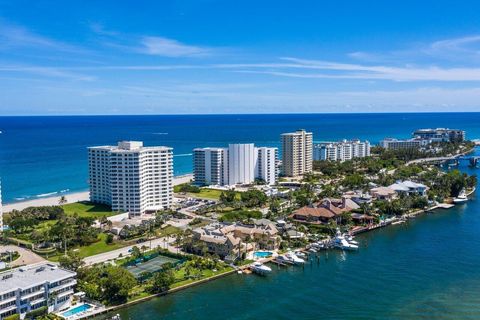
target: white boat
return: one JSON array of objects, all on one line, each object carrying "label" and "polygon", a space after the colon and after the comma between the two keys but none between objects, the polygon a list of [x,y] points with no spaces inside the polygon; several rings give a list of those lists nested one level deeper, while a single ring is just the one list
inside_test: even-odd
[{"label": "white boat", "polygon": [[352,244],[356,245],[360,244],[356,241],[355,241],[353,236],[351,235],[346,235],[345,238],[348,242]]},{"label": "white boat", "polygon": [[281,263],[290,264],[294,264],[294,262],[289,258],[288,258],[284,255],[279,255],[278,257],[277,255],[276,261],[280,262]]},{"label": "white boat", "polygon": [[317,253],[317,250],[313,248],[311,248],[307,250],[309,251],[307,252],[313,253]]},{"label": "white boat", "polygon": [[342,243],[350,244],[352,245],[354,250],[358,249],[358,245],[359,243],[357,241],[353,240],[353,236],[347,234],[343,234],[339,231],[341,230],[337,228],[336,236],[334,239],[334,245]]},{"label": "white boat", "polygon": [[304,252],[300,251],[295,251],[295,255],[298,257],[303,259],[307,257],[307,256]]},{"label": "white boat", "polygon": [[338,236],[333,239],[333,245],[337,248],[339,248],[343,250],[358,250],[358,245],[350,243],[342,236]]},{"label": "white boat", "polygon": [[453,200],[454,203],[463,203],[467,201],[468,201],[468,196],[467,198],[466,193],[464,189],[462,189],[458,196],[455,198]]},{"label": "white boat", "polygon": [[295,264],[304,264],[305,262],[305,260],[301,258],[299,258],[296,254],[292,252],[289,252],[285,254],[285,257],[291,261]]},{"label": "white boat", "polygon": [[263,275],[267,273],[269,273],[273,270],[271,268],[259,262],[254,262],[250,267],[252,271],[258,274]]},{"label": "white boat", "polygon": [[325,244],[321,242],[317,242],[317,243],[312,244],[314,248],[318,250],[323,249],[325,249]]}]

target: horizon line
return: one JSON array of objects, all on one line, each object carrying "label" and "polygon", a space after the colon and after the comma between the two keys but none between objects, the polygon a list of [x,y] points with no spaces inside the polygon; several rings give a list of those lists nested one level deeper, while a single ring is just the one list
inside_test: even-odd
[{"label": "horizon line", "polygon": [[305,112],[259,113],[182,113],[154,114],[144,113],[134,114],[136,113],[128,114],[34,114],[28,115],[22,114],[4,115],[0,115],[0,117],[102,117],[109,116],[116,117],[139,116],[225,116],[232,115],[230,116],[255,115],[354,115],[377,114],[475,114],[480,113],[480,111],[417,111],[419,112],[411,111],[406,112],[396,111],[391,111],[389,112]]}]

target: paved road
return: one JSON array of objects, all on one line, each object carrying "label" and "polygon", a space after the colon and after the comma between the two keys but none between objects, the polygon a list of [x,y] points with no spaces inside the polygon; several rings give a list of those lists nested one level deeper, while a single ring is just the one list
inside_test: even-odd
[{"label": "paved road", "polygon": [[115,250],[91,256],[84,258],[85,265],[91,265],[104,262],[113,260],[119,257],[120,253],[123,257],[131,255],[131,251],[130,253],[129,250],[136,246],[140,248],[144,246],[148,248],[153,249],[158,247],[165,248],[174,253],[180,252],[175,246],[169,245],[176,239],[173,237],[162,237],[164,238],[153,239],[151,242],[147,241]]},{"label": "paved road", "polygon": [[449,160],[453,160],[460,156],[461,155],[454,155],[456,156],[444,157],[438,157],[424,158],[413,160],[410,161],[405,164],[408,165],[419,163],[436,162],[446,161]]},{"label": "paved road", "polygon": [[13,267],[23,265],[33,264],[41,262],[46,261],[45,259],[29,250],[26,249],[18,246],[12,245],[1,246],[0,251],[4,252],[5,251],[17,251],[20,255],[20,257],[16,260],[12,262],[11,266]]}]

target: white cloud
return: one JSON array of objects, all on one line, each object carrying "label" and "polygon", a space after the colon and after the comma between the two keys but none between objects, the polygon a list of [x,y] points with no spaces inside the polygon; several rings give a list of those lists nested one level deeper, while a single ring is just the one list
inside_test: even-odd
[{"label": "white cloud", "polygon": [[49,67],[29,66],[0,66],[0,71],[6,72],[25,73],[38,75],[44,77],[60,78],[78,81],[94,81],[96,78],[92,76],[74,73],[60,68]]},{"label": "white cloud", "polygon": [[480,60],[480,34],[474,34],[466,36],[439,40],[428,43],[416,43],[406,48],[399,50],[382,51],[374,52],[356,51],[348,53],[347,56],[358,61],[382,63],[392,63],[396,64],[401,63],[405,64],[410,63],[428,62],[433,63],[443,63],[447,62],[459,65],[477,64]]},{"label": "white cloud", "polygon": [[176,40],[160,37],[147,36],[142,38],[141,42],[142,46],[138,51],[144,53],[151,55],[155,55],[169,57],[196,57],[208,55],[211,53],[211,50],[207,48],[195,46],[184,44]]},{"label": "white cloud", "polygon": [[36,34],[25,28],[17,26],[2,24],[0,24],[0,48],[21,47],[25,47],[37,49],[46,49],[55,51],[81,53],[80,52],[86,53],[87,50],[70,44],[59,41],[40,35]]},{"label": "white cloud", "polygon": [[95,23],[90,23],[90,29],[95,33],[99,35],[106,36],[116,36],[120,34],[118,32],[105,29],[104,25],[100,23],[94,22]]},{"label": "white cloud", "polygon": [[278,76],[304,78],[357,79],[402,81],[480,81],[480,68],[443,68],[435,66],[423,67],[418,67],[410,66],[400,67],[376,65],[354,64],[317,60],[310,60],[294,58],[283,58],[283,59],[296,64],[294,68],[304,69],[323,70],[325,73],[294,73],[282,70],[282,71],[277,70],[257,71],[242,70],[241,72],[262,73]]},{"label": "white cloud", "polygon": [[[470,35],[472,36],[467,36],[463,37],[448,39],[437,41],[432,43],[430,47],[433,49],[438,50],[469,50],[468,46],[476,43],[480,43],[480,35]],[[479,52],[476,49],[477,53]]]}]

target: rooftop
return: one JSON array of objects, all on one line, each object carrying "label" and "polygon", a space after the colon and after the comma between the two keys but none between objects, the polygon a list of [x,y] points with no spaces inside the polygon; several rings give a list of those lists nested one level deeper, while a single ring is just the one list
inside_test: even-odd
[{"label": "rooftop", "polygon": [[55,282],[76,276],[75,272],[59,268],[55,264],[47,263],[39,264],[22,267],[0,273],[0,293],[9,292],[20,288],[23,289],[33,287],[48,282]]},{"label": "rooftop", "polygon": [[106,151],[122,153],[130,152],[132,153],[140,151],[159,151],[157,150],[169,151],[174,150],[170,147],[164,146],[151,146],[147,147],[143,146],[143,142],[139,141],[119,141],[116,146],[112,145],[96,146],[88,147],[88,149],[106,150]]}]

